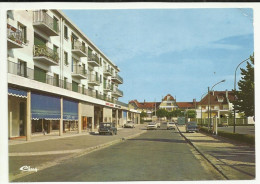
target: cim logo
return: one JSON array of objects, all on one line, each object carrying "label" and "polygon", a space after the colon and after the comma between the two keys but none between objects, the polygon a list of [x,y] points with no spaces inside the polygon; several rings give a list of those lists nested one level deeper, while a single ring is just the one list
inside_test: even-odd
[{"label": "cim logo", "polygon": [[36,172],[39,170],[37,168],[33,168],[29,166],[23,166],[19,169],[22,171],[31,172]]}]

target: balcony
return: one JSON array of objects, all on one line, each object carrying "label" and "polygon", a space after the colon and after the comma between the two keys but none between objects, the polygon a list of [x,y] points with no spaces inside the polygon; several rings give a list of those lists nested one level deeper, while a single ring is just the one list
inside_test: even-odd
[{"label": "balcony", "polygon": [[123,91],[122,91],[118,89],[114,89],[112,92],[112,95],[119,97],[122,97],[123,95]]},{"label": "balcony", "polygon": [[112,99],[110,97],[104,96],[103,100],[105,101],[112,102]]},{"label": "balcony", "polygon": [[99,63],[99,59],[97,55],[93,54],[88,54],[88,63],[91,65],[95,67],[96,66],[100,66]]},{"label": "balcony", "polygon": [[99,77],[93,74],[92,75],[88,75],[88,83],[89,85],[98,86],[100,85],[100,81]]},{"label": "balcony", "polygon": [[123,78],[121,77],[117,74],[114,76],[112,76],[112,80],[117,83],[119,84],[123,84]]},{"label": "balcony", "polygon": [[33,59],[37,61],[42,62],[44,64],[51,66],[59,65],[59,58],[58,53],[49,48],[45,45],[34,45],[33,52]]},{"label": "balcony", "polygon": [[103,70],[103,74],[106,76],[112,76],[112,71],[110,67],[104,67]]},{"label": "balcony", "polygon": [[57,20],[55,20],[44,11],[42,10],[38,10],[40,11],[34,11],[33,14],[33,25],[36,29],[37,28],[46,34],[46,35],[51,36],[58,36],[59,34],[59,28],[58,30],[59,25],[59,21]]},{"label": "balcony", "polygon": [[79,41],[74,41],[74,43],[72,43],[72,53],[78,55],[80,57],[87,57],[87,50],[85,46],[86,45],[84,45]]},{"label": "balcony", "polygon": [[7,39],[8,37],[7,41],[8,45],[7,44],[8,49],[17,48],[23,48],[23,43],[24,41],[22,36],[22,32],[14,27],[8,24],[7,25]]},{"label": "balcony", "polygon": [[107,92],[111,92],[112,91],[111,84],[107,83],[104,83],[103,88],[104,91]]},{"label": "balcony", "polygon": [[87,79],[87,71],[88,70],[84,69],[84,67],[77,65],[73,65],[72,77],[74,77],[80,79]]}]

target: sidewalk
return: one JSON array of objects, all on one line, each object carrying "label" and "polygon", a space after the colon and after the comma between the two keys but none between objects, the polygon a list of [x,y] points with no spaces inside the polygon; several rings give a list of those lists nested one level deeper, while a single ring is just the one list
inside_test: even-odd
[{"label": "sidewalk", "polygon": [[201,154],[205,156],[205,158],[221,172],[227,179],[232,180],[248,180],[255,179],[255,147],[235,143],[227,140],[228,139],[223,139],[217,136],[210,136],[200,133],[186,133],[185,126],[179,126],[178,128],[180,132]]},{"label": "sidewalk", "polygon": [[33,140],[28,142],[27,141],[11,140],[9,142],[9,174],[10,180],[13,180],[32,173],[33,172],[23,172],[19,170],[22,166],[29,166],[32,168],[37,168],[38,170],[42,170],[60,163],[65,160],[80,156],[96,150],[125,140],[139,135],[146,132],[145,125],[141,125],[137,125],[135,129],[127,128],[129,129],[123,128],[118,129],[118,134],[113,136],[105,135],[91,134],[87,132],[80,134],[73,133],[62,136],[54,135],[49,135],[33,137]]}]

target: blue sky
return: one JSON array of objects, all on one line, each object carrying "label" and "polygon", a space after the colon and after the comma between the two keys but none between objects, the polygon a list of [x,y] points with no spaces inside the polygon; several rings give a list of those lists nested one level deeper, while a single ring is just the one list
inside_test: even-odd
[{"label": "blue sky", "polygon": [[[107,56],[120,68],[121,72],[119,73],[124,79],[124,84],[120,85],[119,89],[123,90],[124,96],[119,100],[126,103],[130,100],[135,99],[139,101],[160,101],[162,97],[169,93],[176,98],[178,102],[185,101],[191,101],[195,98],[199,101],[202,95],[207,92],[207,88],[224,79],[227,81],[218,85],[213,89],[218,90],[231,90],[234,86],[234,72],[237,65],[243,60],[249,57],[254,51],[253,14],[252,9],[241,9],[234,8],[230,9],[147,9],[109,10],[65,10],[63,11],[102,51]],[[242,63],[241,68],[247,65]],[[240,73],[238,70],[237,74],[238,78]]]}]

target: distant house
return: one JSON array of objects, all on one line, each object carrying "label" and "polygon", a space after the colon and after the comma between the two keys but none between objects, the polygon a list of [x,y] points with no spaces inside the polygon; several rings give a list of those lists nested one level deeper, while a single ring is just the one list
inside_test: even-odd
[{"label": "distant house", "polygon": [[149,119],[151,118],[154,111],[159,109],[159,106],[161,102],[149,102],[143,101],[145,102],[139,102],[135,99],[136,100],[131,100],[128,105],[129,107],[129,109],[134,109],[139,111],[143,111],[146,112],[148,117],[145,119]]},{"label": "distant house", "polygon": [[161,101],[160,106],[159,108],[162,109],[164,109],[168,111],[172,111],[177,109],[178,107],[176,101],[172,95],[168,94],[162,99],[162,103]]},{"label": "distant house", "polygon": [[192,99],[194,100],[191,102],[177,102],[178,109],[186,110],[189,109],[196,109],[196,103],[197,105],[196,99]]},{"label": "distant house", "polygon": [[201,118],[201,110],[202,112],[202,118],[207,118],[208,116],[208,109],[210,110],[210,108],[208,108],[209,103],[209,98],[210,96],[211,117],[219,117],[217,118],[227,117],[229,113],[233,108],[232,100],[233,102],[234,100],[234,93],[231,91],[226,91],[213,91],[209,94],[206,95],[201,101],[197,103],[197,118]]}]

